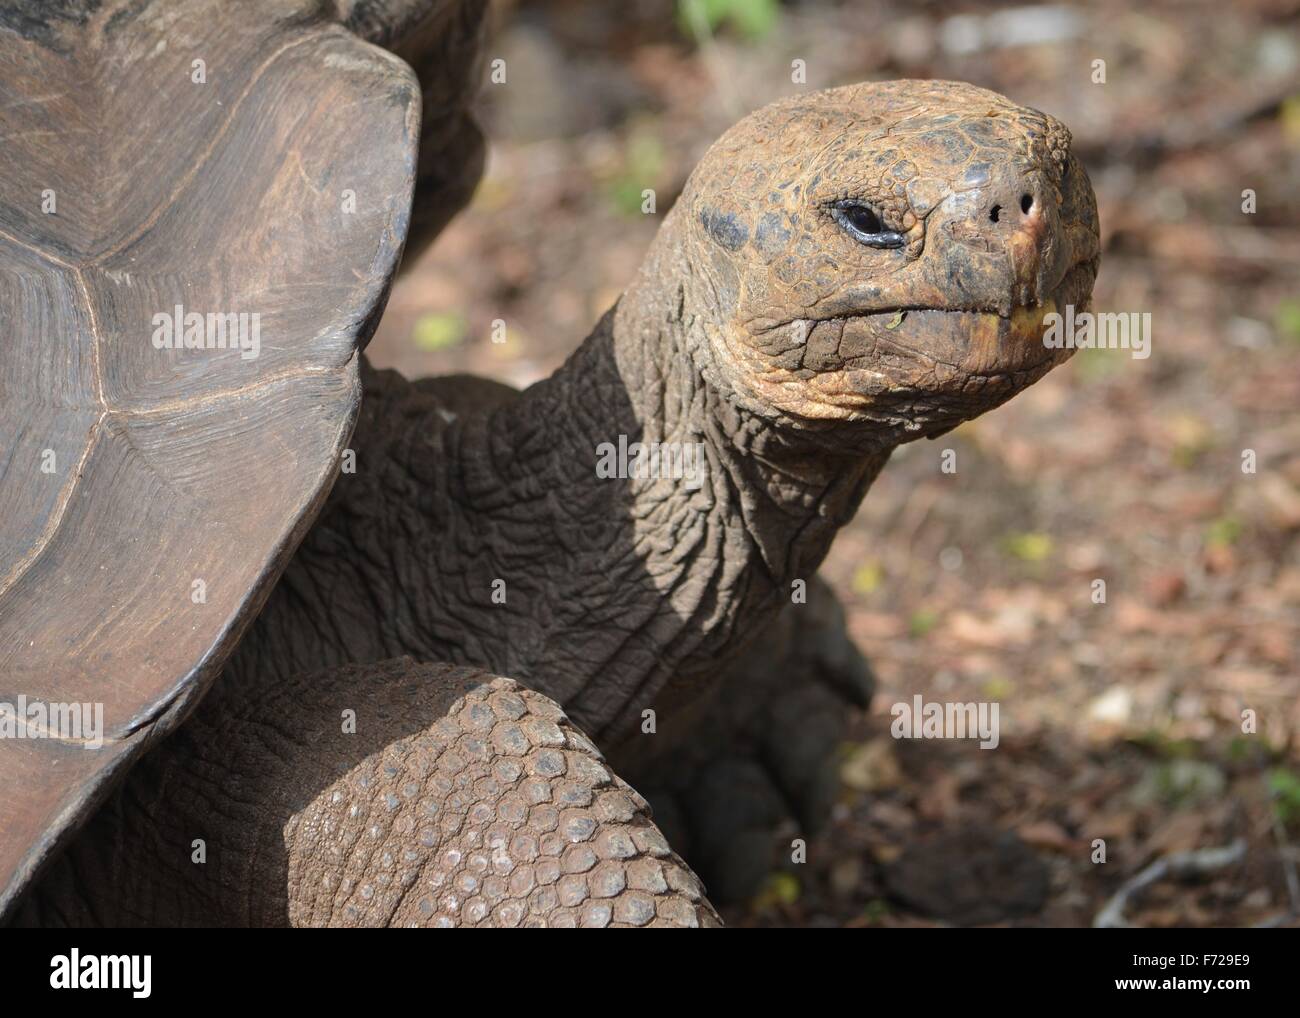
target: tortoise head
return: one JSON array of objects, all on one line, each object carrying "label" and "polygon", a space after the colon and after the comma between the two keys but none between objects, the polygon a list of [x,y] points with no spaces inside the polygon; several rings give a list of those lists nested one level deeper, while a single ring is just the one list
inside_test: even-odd
[{"label": "tortoise head", "polygon": [[678,205],[684,231],[690,308],[704,336],[713,376],[750,407],[800,422],[886,422],[899,440],[940,432],[1003,402],[1070,354],[1043,345],[1044,315],[1073,303],[1080,311],[1091,293],[1099,252],[1095,196],[1062,123],[983,89],[959,83],[904,81],[844,87],[778,102],[743,119],[713,146],[693,174]]}]

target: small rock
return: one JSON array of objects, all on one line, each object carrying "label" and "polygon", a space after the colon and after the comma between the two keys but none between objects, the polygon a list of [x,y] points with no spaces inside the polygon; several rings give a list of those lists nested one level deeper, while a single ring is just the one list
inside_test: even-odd
[{"label": "small rock", "polygon": [[892,741],[881,738],[873,740],[855,747],[841,765],[840,772],[841,779],[847,787],[864,792],[874,792],[896,787],[899,783],[902,775]]},{"label": "small rock", "polygon": [[897,862],[885,869],[885,884],[891,897],[914,911],[960,925],[980,925],[1038,913],[1046,901],[1049,884],[1047,868],[1040,858],[1014,833],[988,828],[963,828],[945,831],[924,842],[909,846]]},{"label": "small rock", "polygon": [[1123,725],[1130,721],[1133,705],[1132,693],[1125,687],[1117,685],[1109,689],[1090,703],[1087,708],[1087,718],[1096,723]]}]

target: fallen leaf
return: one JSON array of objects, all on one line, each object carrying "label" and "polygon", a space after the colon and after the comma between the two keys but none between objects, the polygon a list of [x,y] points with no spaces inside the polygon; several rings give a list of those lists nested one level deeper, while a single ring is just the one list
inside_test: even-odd
[{"label": "fallen leaf", "polygon": [[1065,853],[1074,852],[1077,848],[1077,841],[1070,837],[1063,828],[1048,819],[1023,825],[1017,829],[1018,836],[1029,845]]}]

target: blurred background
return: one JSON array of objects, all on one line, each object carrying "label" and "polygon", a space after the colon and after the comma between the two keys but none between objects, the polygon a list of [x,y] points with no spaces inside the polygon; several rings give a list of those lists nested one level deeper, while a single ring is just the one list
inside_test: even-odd
[{"label": "blurred background", "polygon": [[[1096,309],[1152,313],[1152,356],[1141,361],[1120,350],[1084,351],[1010,404],[935,442],[902,447],[823,566],[881,683],[874,703],[841,750],[843,793],[830,827],[810,843],[808,863],[775,871],[758,898],[727,913],[731,924],[890,926],[972,921],[1088,926],[1118,890],[1159,860],[1240,842],[1241,853],[1187,877],[1157,880],[1125,906],[1128,920],[1145,926],[1295,924],[1300,904],[1300,413],[1300,3],[1295,0],[1167,0],[1039,6],[811,0],[498,0],[487,57],[507,60],[508,84],[484,84],[480,114],[491,147],[486,175],[472,204],[398,283],[369,356],[412,377],[468,370],[524,386],[555,369],[619,295],[695,162],[714,137],[746,112],[792,92],[865,80],[905,77],[965,79],[1057,116],[1070,126],[1098,193],[1104,245]],[[898,742],[888,736],[890,705],[919,693],[927,700],[1000,702],[1002,743],[990,752],[971,741]],[[939,472],[940,448],[957,450],[957,474]],[[642,189],[656,189],[658,215],[641,214]],[[975,865],[980,879],[951,882],[954,867]],[[791,83],[793,59],[806,61],[807,85]],[[490,343],[491,322],[507,322],[507,342]],[[1106,864],[1092,862],[1095,838],[1106,841]],[[1106,603],[1093,603],[1094,580],[1106,581]],[[1243,473],[1243,451],[1255,451],[1256,472]],[[1255,213],[1242,212],[1245,190],[1254,191]]]}]

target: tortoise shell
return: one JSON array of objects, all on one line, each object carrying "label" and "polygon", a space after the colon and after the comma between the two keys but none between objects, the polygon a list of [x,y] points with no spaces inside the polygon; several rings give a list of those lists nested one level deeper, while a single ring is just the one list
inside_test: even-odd
[{"label": "tortoise shell", "polygon": [[359,353],[377,323],[407,235],[420,139],[421,92],[410,66],[319,13],[326,5],[301,0],[130,2],[10,0],[0,10],[0,617],[0,914],[106,792],[110,779],[183,718],[210,684],[317,512],[338,470],[359,407]]}]

